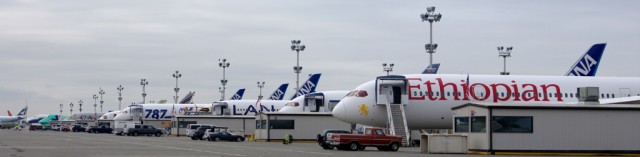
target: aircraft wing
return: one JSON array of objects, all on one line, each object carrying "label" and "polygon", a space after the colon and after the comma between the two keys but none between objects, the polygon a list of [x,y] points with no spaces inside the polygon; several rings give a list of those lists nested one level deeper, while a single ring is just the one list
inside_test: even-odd
[{"label": "aircraft wing", "polygon": [[640,96],[632,96],[630,97],[625,97],[615,98],[600,100],[600,104],[640,104]]}]

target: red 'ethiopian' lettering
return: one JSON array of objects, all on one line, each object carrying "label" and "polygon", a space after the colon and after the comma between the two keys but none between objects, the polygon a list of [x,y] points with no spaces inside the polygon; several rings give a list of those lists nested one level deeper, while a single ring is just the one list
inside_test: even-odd
[{"label": "red 'ethiopian' lettering", "polygon": [[[453,92],[453,100],[468,100],[472,99],[478,101],[484,101],[490,99],[494,103],[502,101],[550,101],[549,99],[551,92],[556,94],[557,101],[563,101],[559,85],[555,84],[542,84],[538,86],[534,84],[525,83],[520,86],[516,82],[515,80],[510,80],[511,84],[499,83],[490,84],[480,83],[474,83],[470,85],[465,80],[461,80],[459,85],[452,82],[447,82],[441,78],[435,78],[436,81],[428,80],[421,84],[408,85],[409,94],[409,100],[429,100],[433,101],[438,100],[447,100],[447,96],[445,96],[446,88]],[[418,81],[423,82],[422,78],[406,78],[412,82]],[[541,88],[543,94],[544,92],[544,96],[541,100],[538,88]],[[426,91],[423,96],[421,85],[426,85]],[[433,94],[436,89],[440,94],[438,95]],[[416,92],[416,90],[420,92],[420,97]],[[507,93],[502,96],[502,92]],[[459,94],[461,91],[464,95]]]}]

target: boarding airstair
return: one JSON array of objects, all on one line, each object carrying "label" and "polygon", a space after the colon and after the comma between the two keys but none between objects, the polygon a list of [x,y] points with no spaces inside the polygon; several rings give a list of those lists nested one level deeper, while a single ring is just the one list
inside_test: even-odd
[{"label": "boarding airstair", "polygon": [[407,126],[406,118],[404,109],[404,105],[400,104],[392,104],[388,103],[387,102],[386,107],[388,118],[390,134],[394,135],[401,136],[403,137],[402,144],[404,146],[409,146],[410,144],[409,136],[410,136],[409,130]]}]

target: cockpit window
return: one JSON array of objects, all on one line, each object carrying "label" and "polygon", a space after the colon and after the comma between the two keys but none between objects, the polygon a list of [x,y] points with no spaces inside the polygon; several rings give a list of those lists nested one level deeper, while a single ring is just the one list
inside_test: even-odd
[{"label": "cockpit window", "polygon": [[364,97],[368,96],[368,93],[364,90],[354,90],[347,94],[347,97],[353,96],[358,97]]},{"label": "cockpit window", "polygon": [[299,106],[299,103],[297,102],[290,102],[285,105],[286,106],[290,106],[295,107]]}]

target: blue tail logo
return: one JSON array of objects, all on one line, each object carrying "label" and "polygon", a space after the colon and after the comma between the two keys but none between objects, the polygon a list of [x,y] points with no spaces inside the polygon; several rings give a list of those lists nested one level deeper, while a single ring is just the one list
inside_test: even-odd
[{"label": "blue tail logo", "polygon": [[240,89],[229,99],[232,100],[241,100],[245,91],[245,89],[243,88],[241,89]]},{"label": "blue tail logo", "polygon": [[[437,72],[440,66],[440,63],[433,63],[433,64],[427,67],[422,73],[423,74],[437,74]],[[433,71],[429,70],[432,69],[433,69]],[[431,67],[432,65],[433,67],[433,68]]]},{"label": "blue tail logo", "polygon": [[283,100],[285,94],[287,90],[288,84],[289,83],[284,83],[286,84],[283,84],[275,91],[274,92],[269,98],[268,100]]},{"label": "blue tail logo", "polygon": [[19,112],[17,116],[25,116],[27,113],[27,109],[29,108],[26,107],[24,108]]},{"label": "blue tail logo", "polygon": [[591,47],[571,68],[565,75],[566,76],[595,76],[599,65],[599,63],[603,53],[606,46],[606,43],[599,43],[601,44],[596,44]]},{"label": "blue tail logo", "polygon": [[320,73],[316,74],[311,75],[309,79],[301,85],[291,99],[292,100],[297,97],[303,95],[315,92],[315,90],[317,86],[317,84],[321,75]]}]

